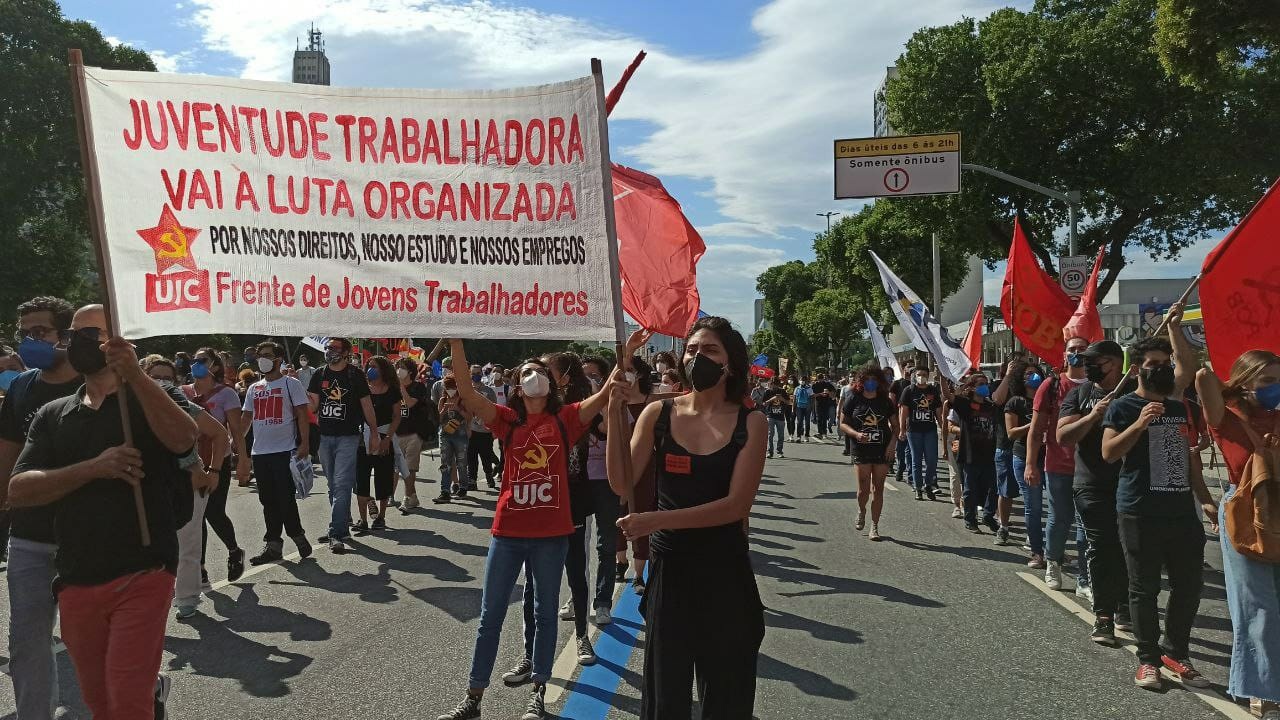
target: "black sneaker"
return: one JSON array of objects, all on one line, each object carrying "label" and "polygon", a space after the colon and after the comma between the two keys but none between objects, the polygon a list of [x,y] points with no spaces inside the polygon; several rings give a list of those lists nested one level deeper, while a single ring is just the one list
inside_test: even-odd
[{"label": "black sneaker", "polygon": [[526,657],[522,657],[520,661],[508,671],[502,674],[501,678],[504,684],[511,686],[516,686],[526,682],[532,677],[532,664],[530,659]]},{"label": "black sneaker", "polygon": [[646,586],[642,578],[638,577],[633,581],[633,588],[635,593],[640,596],[644,596],[646,590]]},{"label": "black sneaker", "polygon": [[387,527],[385,517],[379,514],[371,523],[371,529],[376,531],[385,530]]},{"label": "black sneaker", "polygon": [[1009,536],[1009,532],[1007,528],[1001,527],[996,532],[996,539],[995,544],[998,546],[1003,546],[1008,544]]},{"label": "black sneaker", "polygon": [[304,535],[299,535],[299,536],[292,538],[296,545],[301,559],[305,559],[311,556],[313,552],[313,548],[312,546]]},{"label": "black sneaker", "polygon": [[172,682],[168,675],[163,673],[157,673],[156,682],[154,692],[154,716],[155,720],[165,720],[167,717],[166,704],[170,691]]},{"label": "black sneaker", "polygon": [[353,525],[353,535],[360,536],[366,535],[370,532],[370,527],[367,521],[363,521],[363,520]]},{"label": "black sneaker", "polygon": [[480,710],[480,706],[481,698],[467,693],[463,700],[450,712],[438,716],[437,720],[468,720],[481,717]]},{"label": "black sneaker", "polygon": [[1000,527],[999,523],[994,516],[990,516],[983,519],[983,524],[990,529],[993,533],[999,531]]},{"label": "black sneaker", "polygon": [[965,524],[965,529],[973,533],[977,534],[981,534],[981,530],[979,526],[976,522],[966,521]]},{"label": "black sneaker", "polygon": [[593,665],[598,661],[592,645],[588,636],[584,635],[576,637],[576,645],[578,661],[580,665],[585,666]]},{"label": "black sneaker", "polygon": [[916,492],[916,498],[919,502],[925,500],[924,491],[917,489]]},{"label": "black sneaker", "polygon": [[[850,452],[847,448],[842,451],[842,455],[845,456],[850,456]],[[899,476],[899,481],[901,478],[901,476]]]},{"label": "black sneaker", "polygon": [[495,490],[499,488],[498,487],[497,483],[493,478],[489,478],[487,481],[488,488],[491,490]]},{"label": "black sneaker", "polygon": [[281,550],[274,545],[269,543],[263,549],[261,553],[249,559],[250,564],[254,566],[259,566],[282,560],[283,556]]},{"label": "black sneaker", "polygon": [[774,453],[772,451],[768,451],[767,454],[767,458],[771,458],[770,459],[774,457]]},{"label": "black sneaker", "polygon": [[465,498],[468,496],[469,488],[465,486],[461,486],[457,491],[454,496],[458,498]]},{"label": "black sneaker", "polygon": [[615,563],[615,582],[620,583],[624,582],[627,568],[627,563]]},{"label": "black sneaker", "polygon": [[[228,574],[227,579],[230,582],[234,582],[241,578],[245,569],[245,554],[243,550],[238,548],[229,554],[227,562],[227,570]],[[207,572],[202,571],[203,581],[207,583]]]},{"label": "black sneaker", "polygon": [[543,720],[545,717],[545,684],[536,684],[532,691],[524,713],[521,717],[521,720]]},{"label": "black sneaker", "polygon": [[930,501],[935,501],[937,498],[937,492],[935,488],[931,487],[927,487],[925,491]]},{"label": "black sneaker", "polygon": [[451,494],[447,492],[443,492],[431,501],[435,504],[448,504],[451,500]]},{"label": "black sneaker", "polygon": [[1093,642],[1100,644],[1114,647],[1117,643],[1115,632],[1115,625],[1111,619],[1106,617],[1098,617],[1095,622],[1090,638]]},{"label": "black sneaker", "polygon": [[1114,625],[1116,630],[1120,631],[1129,632],[1133,629],[1132,621],[1128,612],[1118,611],[1115,616]]}]

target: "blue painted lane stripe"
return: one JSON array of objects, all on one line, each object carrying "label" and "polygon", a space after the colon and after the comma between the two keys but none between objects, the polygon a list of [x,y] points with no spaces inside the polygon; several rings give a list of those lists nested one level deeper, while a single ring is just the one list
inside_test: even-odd
[{"label": "blue painted lane stripe", "polygon": [[598,659],[597,664],[583,668],[570,690],[566,701],[559,715],[562,720],[604,720],[612,707],[614,698],[644,623],[639,611],[640,598],[627,582],[613,610],[613,622],[605,626],[597,637],[594,648]]}]

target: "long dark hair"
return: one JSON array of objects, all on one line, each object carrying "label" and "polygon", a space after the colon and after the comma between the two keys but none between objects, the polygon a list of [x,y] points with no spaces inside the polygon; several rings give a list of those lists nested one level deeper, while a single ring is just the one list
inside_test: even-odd
[{"label": "long dark hair", "polygon": [[382,355],[371,356],[366,364],[366,372],[369,365],[376,366],[380,380],[385,383],[388,387],[394,386],[398,387],[399,383],[395,370],[388,358]]},{"label": "long dark hair", "polygon": [[647,396],[653,392],[652,374],[653,370],[642,358],[636,356],[631,359],[631,366],[633,371],[637,377],[637,387],[640,392]]},{"label": "long dark hair", "polygon": [[[747,395],[749,358],[745,341],[742,336],[732,325],[730,321],[722,317],[708,316],[699,319],[691,325],[685,339],[686,346],[694,334],[705,329],[715,333],[726,352],[727,360],[725,371],[727,376],[725,380],[726,400],[739,404],[743,403]],[[682,353],[679,364],[681,378],[686,377],[684,357]]]},{"label": "long dark hair", "polygon": [[210,373],[210,378],[217,384],[225,384],[225,377],[226,367],[218,351],[210,347],[201,347],[193,354],[196,355],[204,354],[208,359],[206,366]]},{"label": "long dark hair", "polygon": [[590,381],[586,376],[579,356],[571,352],[557,352],[545,357],[546,364],[558,374],[563,377],[567,378],[567,383],[562,390],[564,403],[569,404],[583,401],[592,395],[592,389]]},{"label": "long dark hair", "polygon": [[[529,358],[513,368],[513,372],[519,371],[526,365],[534,365],[540,368],[547,378],[550,386],[545,412],[549,414],[557,414],[564,405],[557,386],[552,377],[548,365],[539,358]],[[518,424],[526,423],[528,412],[525,406],[520,374],[518,372],[514,378],[513,392],[509,393],[507,405],[518,415]]]}]

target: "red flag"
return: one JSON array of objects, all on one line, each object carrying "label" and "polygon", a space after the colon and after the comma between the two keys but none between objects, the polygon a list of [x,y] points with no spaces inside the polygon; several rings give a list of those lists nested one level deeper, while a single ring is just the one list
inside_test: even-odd
[{"label": "red flag", "polygon": [[1063,353],[1065,345],[1060,332],[1071,318],[1075,305],[1060,287],[1044,270],[1036,258],[1018,221],[1015,217],[1014,233],[1001,295],[1001,310],[1005,322],[1031,353],[1045,359],[1058,359]]},{"label": "red flag", "polygon": [[646,56],[646,52],[641,50],[630,65],[626,69],[615,86],[608,94],[605,101],[606,107],[606,115],[610,114],[612,110],[620,98],[628,82],[638,67]]},{"label": "red flag", "polygon": [[696,264],[705,251],[704,241],[682,213],[679,203],[670,196],[658,178],[624,166],[612,164],[612,178],[622,291],[623,308],[645,329],[681,338],[697,318],[700,300],[696,284]]},{"label": "red flag", "polygon": [[982,349],[982,339],[984,315],[984,301],[980,298],[977,305],[973,319],[962,344],[966,356],[970,359],[973,368],[980,368]]},{"label": "red flag", "polygon": [[1280,255],[1276,251],[1276,235],[1280,230],[1280,194],[1277,190],[1279,182],[1270,187],[1258,203],[1206,258],[1202,267],[1199,290],[1208,350],[1214,368],[1223,378],[1239,356],[1252,348],[1280,352]]},{"label": "red flag", "polygon": [[1099,249],[1090,278],[1080,298],[1074,314],[1063,329],[1063,337],[1064,343],[1074,337],[1084,338],[1091,343],[1103,340],[1105,335],[1097,304],[1098,283],[1106,249]]}]

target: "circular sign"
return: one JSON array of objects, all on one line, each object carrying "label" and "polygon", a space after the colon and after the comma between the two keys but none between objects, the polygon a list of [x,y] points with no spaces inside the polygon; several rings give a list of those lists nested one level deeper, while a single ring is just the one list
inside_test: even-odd
[{"label": "circular sign", "polygon": [[1086,281],[1086,276],[1084,272],[1075,268],[1069,269],[1062,273],[1061,278],[1061,284],[1064,290],[1069,293],[1079,293],[1083,291]]},{"label": "circular sign", "polygon": [[908,187],[910,179],[908,174],[903,168],[893,168],[886,172],[883,179],[883,183],[886,189],[892,192],[902,192]]},{"label": "circular sign", "polygon": [[1123,326],[1116,330],[1116,340],[1121,343],[1128,343],[1136,340],[1138,336],[1137,330],[1131,327]]}]

